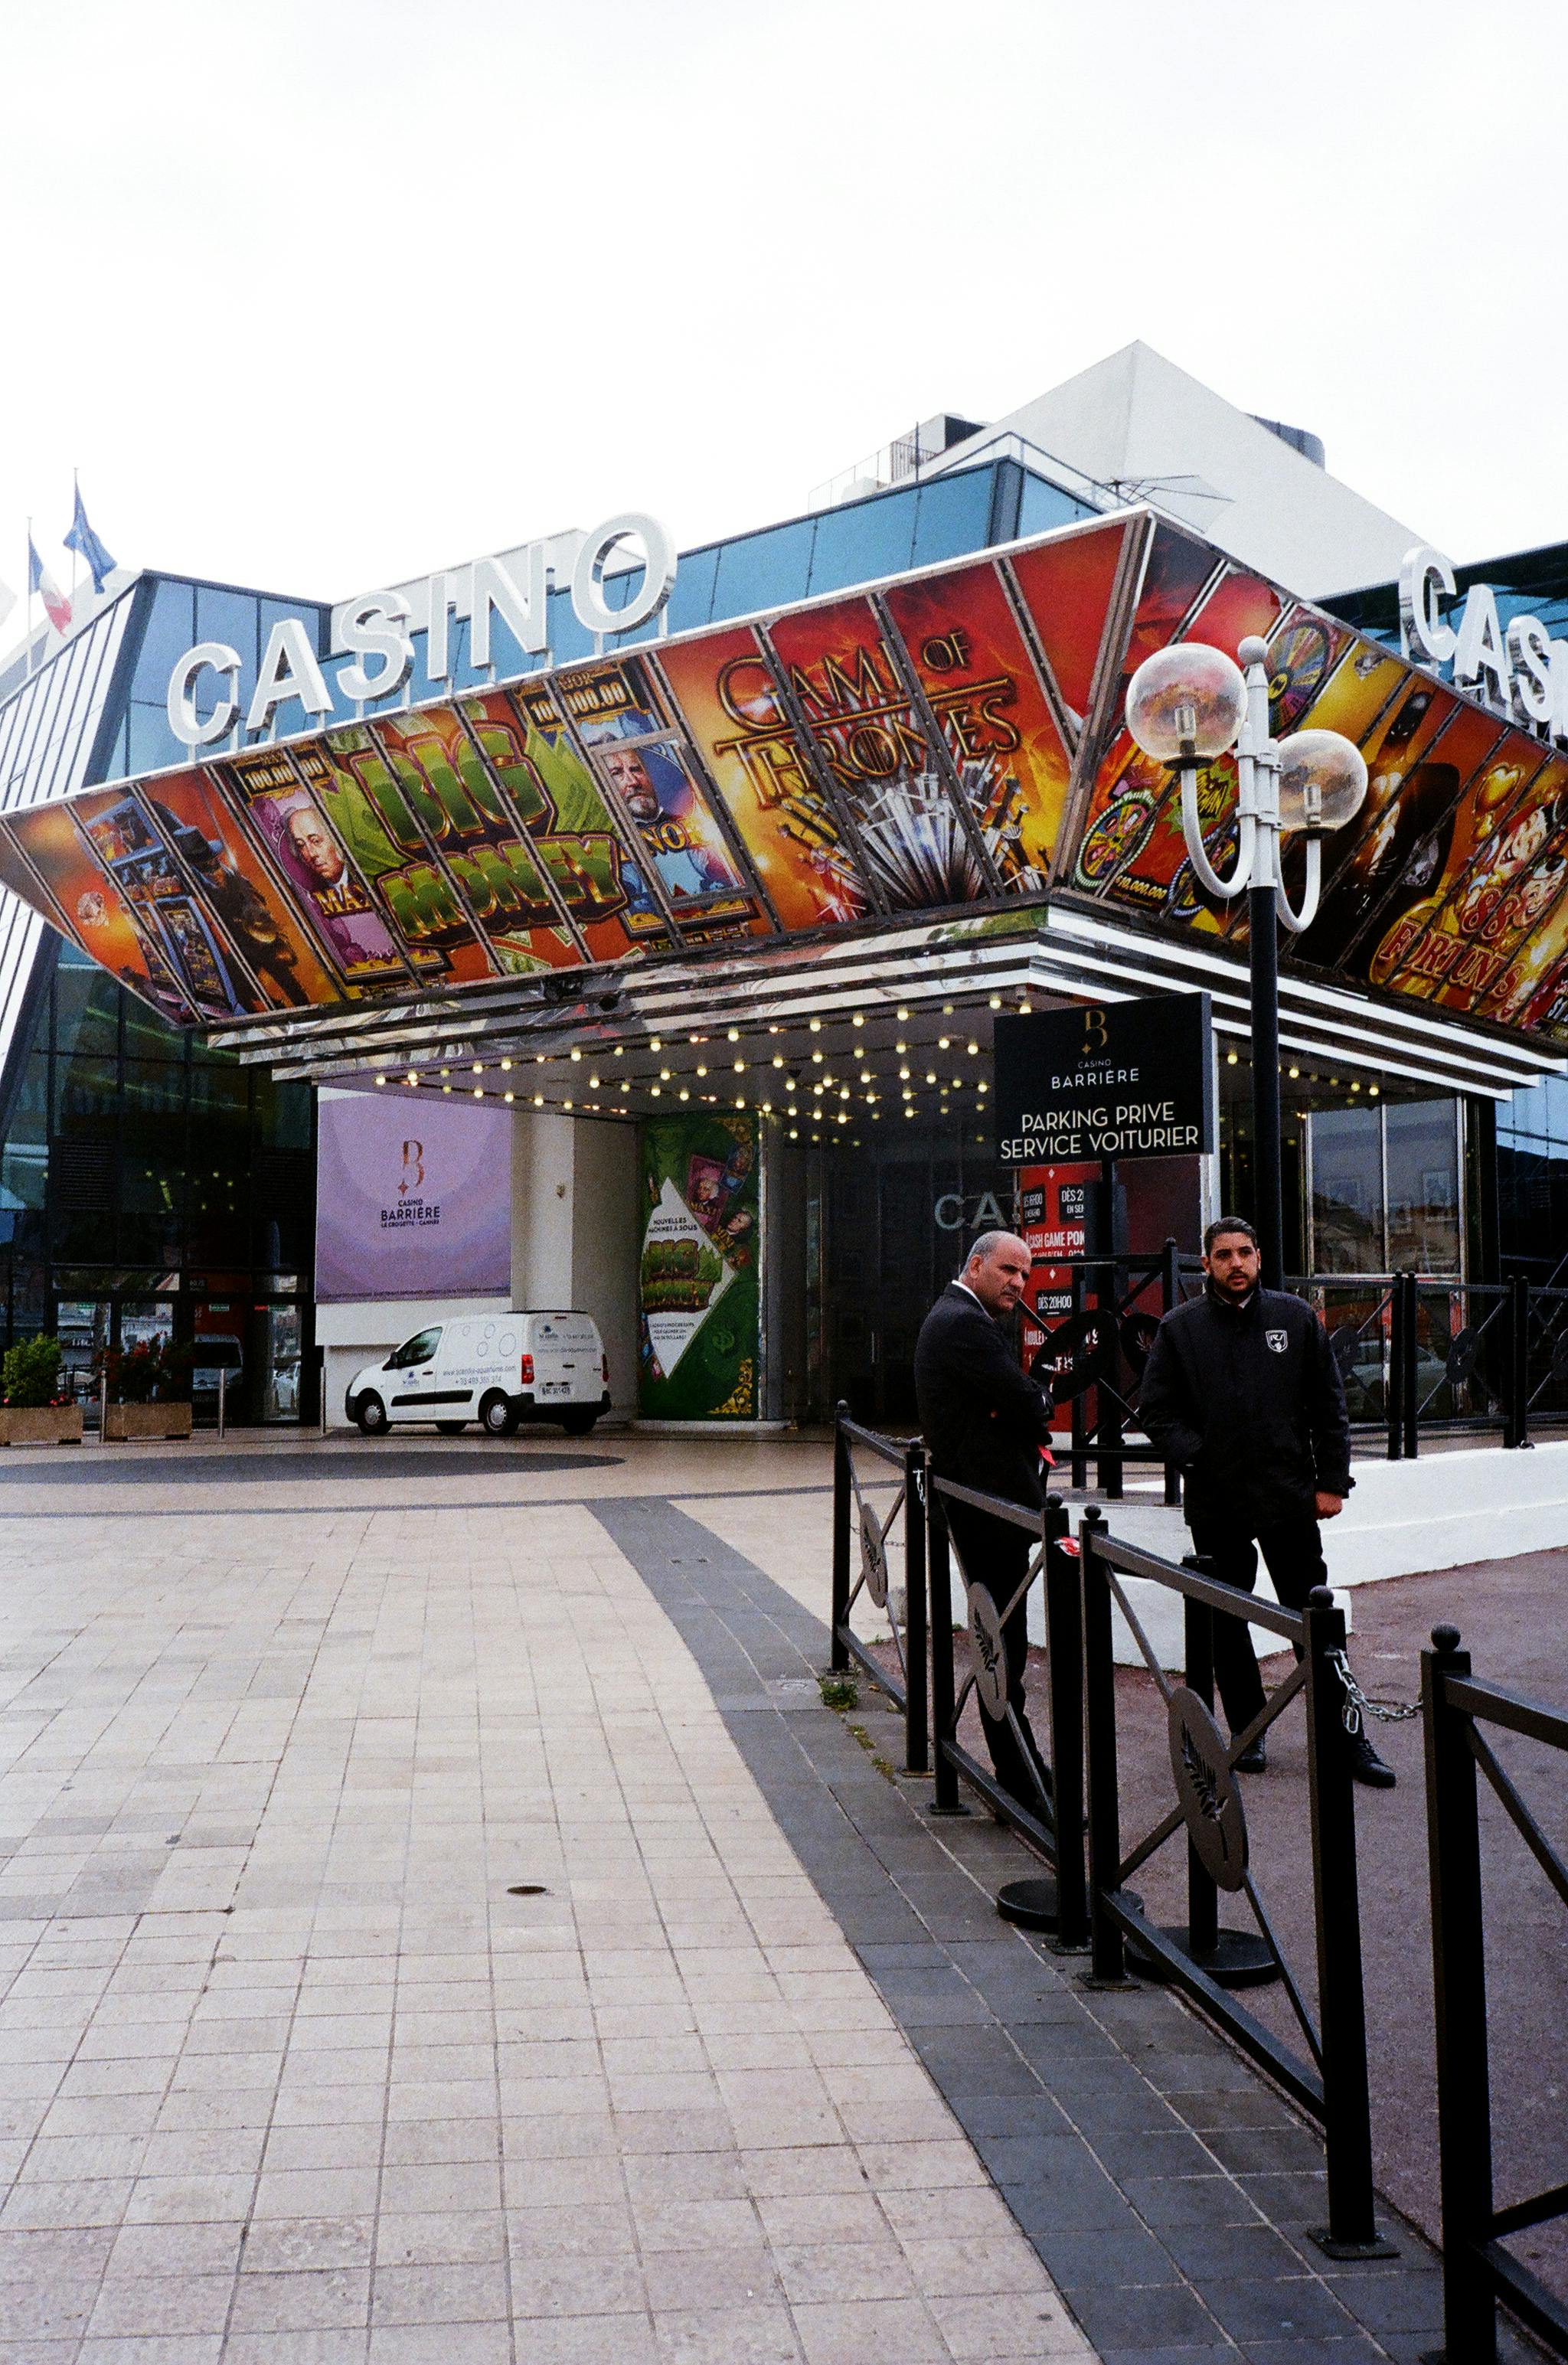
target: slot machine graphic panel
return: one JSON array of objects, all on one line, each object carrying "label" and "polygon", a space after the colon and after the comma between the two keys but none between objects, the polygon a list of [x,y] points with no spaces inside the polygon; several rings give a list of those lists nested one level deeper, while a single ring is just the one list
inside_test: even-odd
[{"label": "slot machine graphic panel", "polygon": [[445,706],[377,719],[375,731],[404,798],[407,814],[441,859],[466,909],[480,925],[495,969],[510,975],[577,965],[582,957],[511,801],[486,762],[456,707]]},{"label": "slot machine graphic panel", "polygon": [[635,834],[625,875],[633,894],[627,923],[633,932],[665,926],[656,898],[646,881],[650,869],[686,941],[706,941],[754,932],[767,933],[771,925],[743,878],[709,802],[677,721],[667,711],[648,664],[633,659],[565,675],[556,690],[610,808],[621,813]]},{"label": "slot machine graphic panel", "polygon": [[1009,892],[1043,892],[1061,824],[1070,775],[1070,758],[993,566],[982,564],[889,590],[885,601],[939,727],[998,876]]},{"label": "slot machine graphic panel", "polygon": [[777,696],[771,670],[754,632],[743,625],[661,649],[659,660],[706,769],[785,930],[810,930],[854,922],[869,913],[871,902],[840,832],[836,817]]},{"label": "slot machine graphic panel", "polygon": [[70,801],[6,816],[5,826],[67,922],[78,947],[129,989],[178,1026],[195,1024],[200,1014],[157,940],[145,933],[129,899],[75,822]]},{"label": "slot machine graphic panel", "polygon": [[200,769],[159,776],[140,790],[140,800],[193,882],[200,900],[226,933],[272,1007],[326,1005],[342,1000],[346,989],[340,972],[324,959],[297,907],[283,894],[256,849],[251,845],[214,778]]},{"label": "slot machine graphic panel", "polygon": [[[318,742],[304,741],[284,749],[256,749],[209,767],[221,790],[260,841],[323,952],[343,977],[350,991],[363,993],[407,989],[412,970],[354,858],[352,848],[366,835],[362,825],[351,835],[317,792],[331,780],[330,767]],[[438,957],[424,955],[422,970],[440,974]],[[386,841],[378,830],[379,846],[370,849],[376,857]]]}]

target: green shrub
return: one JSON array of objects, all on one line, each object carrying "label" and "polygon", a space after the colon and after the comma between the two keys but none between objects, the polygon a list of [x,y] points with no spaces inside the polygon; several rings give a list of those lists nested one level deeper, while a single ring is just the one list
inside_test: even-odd
[{"label": "green shrub", "polygon": [[61,1346],[57,1338],[41,1335],[17,1343],[6,1352],[0,1373],[6,1405],[15,1408],[32,1408],[50,1406],[60,1395]]}]

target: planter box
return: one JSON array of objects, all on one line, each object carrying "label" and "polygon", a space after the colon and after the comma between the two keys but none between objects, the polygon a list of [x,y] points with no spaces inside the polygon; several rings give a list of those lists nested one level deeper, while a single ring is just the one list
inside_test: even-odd
[{"label": "planter box", "polygon": [[81,1443],[83,1435],[83,1414],[79,1404],[59,1407],[0,1407],[0,1445],[24,1445]]},{"label": "planter box", "polygon": [[192,1406],[187,1402],[109,1404],[106,1407],[104,1436],[106,1441],[162,1440],[191,1438],[192,1430]]}]

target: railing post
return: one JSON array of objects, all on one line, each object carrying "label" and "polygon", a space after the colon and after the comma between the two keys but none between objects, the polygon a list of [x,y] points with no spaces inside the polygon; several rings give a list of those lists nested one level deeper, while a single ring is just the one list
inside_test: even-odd
[{"label": "railing post", "polygon": [[945,1815],[960,1815],[968,1812],[959,1799],[958,1772],[944,1743],[952,1739],[955,1709],[950,1555],[946,1513],[935,1484],[927,1480],[927,1553],[930,1610],[929,1619],[934,1790],[931,1812]]},{"label": "railing post", "polygon": [[226,1395],[227,1368],[220,1366],[218,1374],[217,1431],[218,1439],[223,1440],[226,1433]]},{"label": "railing post", "polygon": [[1385,1414],[1387,1435],[1386,1458],[1393,1462],[1404,1458],[1404,1423],[1403,1409],[1405,1306],[1402,1274],[1393,1275],[1389,1293],[1389,1319],[1385,1389]]},{"label": "railing post", "polygon": [[[1070,1398],[1071,1485],[1076,1492],[1081,1493],[1087,1490],[1087,1454],[1086,1389],[1078,1389]],[[1077,1336],[1085,1304],[1085,1277],[1082,1266],[1074,1266],[1071,1277],[1071,1310],[1074,1325],[1073,1336]]]},{"label": "railing post", "polygon": [[1403,1276],[1406,1303],[1406,1310],[1404,1329],[1404,1366],[1401,1393],[1404,1427],[1404,1454],[1406,1459],[1417,1459],[1419,1399],[1418,1382],[1418,1284],[1415,1272],[1408,1272]]},{"label": "railing post", "polygon": [[1084,1948],[1090,1935],[1083,1846],[1083,1631],[1081,1585],[1066,1507],[1054,1497],[1047,1500],[1043,1518],[1045,1550],[1043,1575],[1047,1649],[1057,1866],[1058,1944],[1063,1950]]},{"label": "railing post", "polygon": [[929,1771],[927,1709],[928,1668],[926,1596],[926,1467],[924,1449],[917,1440],[907,1446],[904,1458],[905,1627],[905,1771],[922,1776]]},{"label": "railing post", "polygon": [[[1183,1597],[1184,1682],[1213,1714],[1215,1683],[1215,1612],[1209,1604],[1187,1597]],[[1187,1847],[1188,1902],[1188,1952],[1198,1964],[1215,1953],[1218,1944],[1218,1890],[1189,1836]],[[1187,1555],[1182,1564],[1208,1575],[1215,1574],[1210,1564],[1196,1555]]]},{"label": "railing post", "polygon": [[1092,1978],[1098,1981],[1121,1982],[1126,1977],[1123,1933],[1105,1908],[1107,1898],[1119,1888],[1121,1856],[1111,1588],[1095,1550],[1103,1527],[1103,1513],[1092,1505],[1085,1512],[1080,1527],[1089,1819],[1089,1874]]},{"label": "railing post", "polygon": [[1529,1285],[1526,1277],[1516,1273],[1509,1284],[1508,1355],[1509,1380],[1504,1440],[1506,1448],[1521,1449],[1529,1447]]},{"label": "railing post", "polygon": [[850,1586],[850,1451],[844,1427],[849,1407],[842,1399],[836,1406],[834,1417],[830,1668],[834,1674],[847,1671],[851,1659],[842,1633],[847,1619]]},{"label": "railing post", "polygon": [[1346,1648],[1345,1620],[1327,1586],[1313,1588],[1303,1614],[1307,1670],[1306,1695],[1310,1818],[1321,2037],[1328,2224],[1313,2236],[1332,2258],[1393,2255],[1378,2236],[1374,2214],[1365,2014],[1359,1903],[1353,1782],[1343,1715],[1347,1697],[1335,1660]]},{"label": "railing post", "polygon": [[1447,1700],[1447,1677],[1470,1676],[1472,1664],[1454,1627],[1439,1625],[1421,1656],[1434,1989],[1446,2356],[1475,2365],[1495,2365],[1496,2344],[1495,2289],[1484,2255],[1494,2211],[1484,1921],[1475,1762],[1468,1744],[1467,1716]]},{"label": "railing post", "polygon": [[[1169,1314],[1179,1302],[1180,1283],[1179,1246],[1174,1237],[1168,1236],[1164,1245],[1161,1273],[1161,1315]],[[1177,1464],[1167,1463],[1164,1469],[1164,1499],[1167,1507],[1179,1507],[1182,1497],[1181,1473]]]},{"label": "railing post", "polygon": [[1109,1366],[1112,1384],[1099,1384],[1096,1388],[1096,1441],[1101,1450],[1097,1463],[1098,1490],[1108,1500],[1121,1501],[1124,1495],[1124,1464],[1120,1449],[1124,1440],[1119,1395],[1113,1383],[1120,1377],[1120,1349],[1117,1317],[1117,1267],[1112,1261],[1104,1268],[1110,1287],[1100,1294],[1110,1302],[1100,1310],[1109,1313],[1110,1328],[1108,1352],[1101,1356],[1102,1370]]}]

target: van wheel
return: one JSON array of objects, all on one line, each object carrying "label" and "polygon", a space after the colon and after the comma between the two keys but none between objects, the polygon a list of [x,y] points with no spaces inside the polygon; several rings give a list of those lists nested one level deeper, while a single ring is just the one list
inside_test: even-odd
[{"label": "van wheel", "polygon": [[462,1420],[443,1420],[436,1424],[439,1433],[444,1436],[454,1436],[462,1434],[467,1424]]},{"label": "van wheel", "polygon": [[355,1416],[358,1426],[366,1437],[384,1434],[389,1425],[386,1411],[381,1398],[374,1393],[368,1393],[359,1399]]},{"label": "van wheel", "polygon": [[574,1410],[563,1415],[562,1427],[567,1436],[579,1437],[590,1434],[599,1417],[597,1410]]},{"label": "van wheel", "polygon": [[487,1396],[481,1405],[479,1415],[480,1424],[487,1435],[508,1438],[514,1433],[518,1425],[518,1418],[509,1399],[502,1394],[496,1392]]}]

